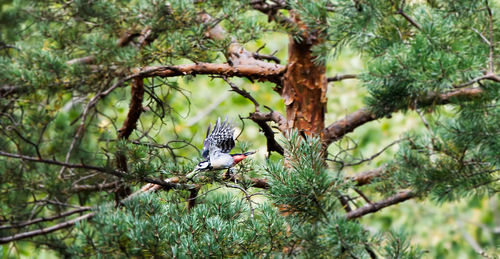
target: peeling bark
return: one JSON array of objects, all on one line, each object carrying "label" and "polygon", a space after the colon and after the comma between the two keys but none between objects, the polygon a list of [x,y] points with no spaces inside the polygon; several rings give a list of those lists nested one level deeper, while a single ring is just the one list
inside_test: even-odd
[{"label": "peeling bark", "polygon": [[[314,64],[314,57],[311,50],[313,46],[321,42],[315,35],[305,34],[300,42],[297,41],[290,37],[289,50],[289,57],[287,69],[283,79],[283,87],[281,90],[281,95],[285,102],[287,122],[289,128],[295,128],[308,134],[318,134],[324,129],[324,121],[326,110],[327,99],[326,95],[327,89],[326,66]],[[295,15],[294,19],[300,26],[300,21]]]}]

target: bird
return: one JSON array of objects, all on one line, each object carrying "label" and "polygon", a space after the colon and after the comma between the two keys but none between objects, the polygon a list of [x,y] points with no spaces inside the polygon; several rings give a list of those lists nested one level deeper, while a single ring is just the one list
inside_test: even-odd
[{"label": "bird", "polygon": [[185,177],[191,180],[198,172],[217,170],[226,169],[230,169],[237,164],[249,156],[255,153],[255,151],[233,154],[229,154],[235,145],[234,136],[234,127],[229,123],[227,117],[222,124],[219,116],[212,130],[211,129],[211,123],[207,129],[205,140],[203,143],[202,156],[205,160],[198,163],[194,170]]}]

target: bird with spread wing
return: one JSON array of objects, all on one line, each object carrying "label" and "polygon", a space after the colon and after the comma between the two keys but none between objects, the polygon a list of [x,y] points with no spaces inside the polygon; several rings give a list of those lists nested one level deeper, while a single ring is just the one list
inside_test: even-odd
[{"label": "bird with spread wing", "polygon": [[228,154],[235,147],[234,134],[234,127],[229,123],[227,119],[223,122],[221,122],[219,117],[211,132],[211,124],[207,130],[206,137],[203,144],[202,155],[206,160],[199,163],[191,173],[186,176],[189,179],[195,176],[198,172],[225,169],[230,169],[250,155],[254,154],[255,151],[235,154]]}]

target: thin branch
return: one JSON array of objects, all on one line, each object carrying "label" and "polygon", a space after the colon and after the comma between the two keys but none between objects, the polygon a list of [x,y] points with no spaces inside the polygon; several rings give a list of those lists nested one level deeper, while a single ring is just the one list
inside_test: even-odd
[{"label": "thin branch", "polygon": [[327,79],[327,82],[332,82],[341,81],[347,79],[355,79],[359,76],[355,74],[338,74],[332,77],[328,77]]},{"label": "thin branch", "polygon": [[80,208],[64,212],[58,215],[57,215],[50,217],[43,217],[31,220],[21,222],[13,223],[11,224],[13,225],[0,225],[0,230],[4,229],[17,228],[21,228],[26,226],[35,224],[43,222],[50,221],[62,218],[69,216],[73,214],[79,213],[91,210],[91,207],[82,207]]},{"label": "thin branch", "polygon": [[[40,159],[36,157],[25,156],[23,155],[8,153],[0,150],[0,156],[15,158],[23,160],[54,165],[63,166],[70,168],[84,169],[93,170],[116,176],[120,178],[126,178],[131,176],[122,171],[105,168],[90,165],[80,164],[72,164],[59,161],[56,160]],[[147,177],[140,180],[143,182],[157,184],[161,186],[166,190],[175,189],[189,189],[194,187],[191,185],[185,184],[181,184],[176,182],[172,182],[168,180],[164,180],[156,178],[151,178]]]},{"label": "thin branch", "polygon": [[372,204],[371,200],[360,190],[356,188],[353,188],[355,192],[359,194],[368,204]]},{"label": "thin branch", "polygon": [[457,222],[458,228],[460,231],[462,235],[467,242],[473,249],[476,253],[484,257],[485,258],[490,258],[482,248],[477,242],[468,232],[465,227],[464,223],[459,219],[457,219]]},{"label": "thin branch", "polygon": [[404,12],[405,2],[405,0],[402,0],[398,10],[397,10],[396,14],[400,14],[402,16],[415,27],[419,30],[421,30],[421,26],[413,19]]},{"label": "thin branch", "polygon": [[404,191],[395,195],[384,200],[378,202],[365,204],[364,206],[350,212],[346,214],[346,219],[353,219],[361,217],[368,214],[376,212],[386,207],[388,207],[405,201],[415,197],[416,196],[413,192],[409,191]]},{"label": "thin branch", "polygon": [[490,80],[496,82],[500,82],[500,76],[497,75],[492,73],[487,73],[486,75],[480,76],[473,79],[469,81],[462,84],[457,85],[453,85],[454,88],[461,88],[472,85],[479,82],[483,80]]},{"label": "thin branch", "polygon": [[414,19],[407,15],[404,11],[400,9],[397,13],[401,15],[415,27],[419,30],[421,30],[421,27]]},{"label": "thin branch", "polygon": [[344,163],[343,162],[342,167],[353,166],[359,165],[368,161],[370,161],[374,159],[380,155],[384,152],[389,148],[396,144],[400,143],[400,142],[409,139],[407,138],[402,138],[404,139],[400,139],[393,142],[383,148],[378,152],[369,157],[364,159],[360,159],[359,161],[351,163]]},{"label": "thin branch", "polygon": [[95,215],[94,211],[93,213],[86,214],[71,220],[63,222],[53,226],[41,229],[25,232],[16,234],[11,236],[3,237],[0,238],[0,244],[4,244],[10,242],[27,238],[39,235],[43,235],[46,234],[62,229],[75,225],[78,222],[84,220],[89,219]]},{"label": "thin branch", "polygon": [[253,209],[252,203],[253,201],[251,199],[252,195],[249,195],[247,191],[242,187],[238,185],[230,185],[226,184],[225,186],[232,188],[235,188],[241,190],[244,194],[247,201],[249,205],[251,214],[250,215],[251,218],[254,218],[254,207]]},{"label": "thin branch", "polygon": [[276,141],[275,136],[274,138],[275,133],[272,129],[265,121],[259,120],[253,120],[261,129],[262,130],[267,141],[267,148],[268,154],[269,156],[272,151],[279,153],[280,155],[284,155],[284,150],[282,146]]},{"label": "thin branch", "polygon": [[232,90],[230,91],[233,91],[239,94],[245,98],[249,100],[255,105],[255,109],[258,110],[258,108],[260,105],[256,99],[247,91],[241,88],[240,88],[233,83],[225,76],[223,76],[224,81],[229,84]]},{"label": "thin branch", "polygon": [[491,44],[489,40],[480,32],[474,28],[470,28],[476,33],[477,33],[486,44],[489,45]]},{"label": "thin branch", "polygon": [[264,60],[273,61],[277,64],[280,64],[281,62],[282,61],[278,58],[272,55],[267,55],[258,53],[254,53],[252,54],[255,59]]}]

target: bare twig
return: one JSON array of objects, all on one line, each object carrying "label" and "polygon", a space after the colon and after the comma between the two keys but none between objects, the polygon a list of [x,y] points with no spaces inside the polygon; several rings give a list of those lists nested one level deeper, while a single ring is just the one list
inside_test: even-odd
[{"label": "bare twig", "polygon": [[327,79],[327,82],[332,82],[341,81],[347,79],[355,79],[359,76],[355,74],[338,74],[332,77],[328,77]]},{"label": "bare twig", "polygon": [[255,106],[256,111],[258,111],[258,108],[260,105],[256,99],[247,91],[241,88],[240,88],[233,83],[225,76],[223,76],[224,81],[229,84],[232,90],[230,91],[233,91],[239,94],[245,98],[251,101]]},{"label": "bare twig", "polygon": [[355,192],[359,194],[368,204],[372,204],[371,200],[360,190],[356,188],[353,188]]},{"label": "bare twig", "polygon": [[404,12],[405,0],[402,0],[398,10],[397,9],[396,13],[401,15],[402,16],[415,27],[419,30],[421,30],[421,26],[413,19]]},{"label": "bare twig", "polygon": [[380,155],[384,152],[389,148],[396,144],[408,139],[409,138],[402,138],[404,139],[400,139],[393,142],[383,148],[378,152],[367,158],[361,159],[359,161],[351,163],[344,163],[343,162],[342,167],[353,166],[359,165],[368,161],[370,161],[374,159]]},{"label": "bare twig", "polygon": [[[260,120],[256,119],[251,114],[248,118],[257,123],[262,130],[267,140],[267,149],[269,154],[273,151],[277,152],[282,155],[284,151],[280,144],[276,141],[274,137],[275,133],[268,124],[264,120]],[[259,112],[260,105],[256,99],[247,91],[241,88],[240,88],[230,81],[227,77],[223,76],[223,78],[230,86],[233,91],[250,100],[254,104],[255,108],[255,113]]]},{"label": "bare twig", "polygon": [[253,53],[253,57],[256,59],[263,60],[273,61],[277,64],[280,64],[281,62],[282,61],[278,58],[272,55],[268,55],[257,53]]},{"label": "bare twig", "polygon": [[476,253],[484,257],[485,258],[490,258],[482,248],[477,242],[468,232],[465,227],[464,223],[459,219],[457,219],[457,222],[458,228],[460,231],[465,240],[466,240]]},{"label": "bare twig", "polygon": [[20,228],[31,225],[43,222],[50,221],[66,217],[74,214],[83,212],[91,210],[91,207],[83,207],[79,208],[61,213],[61,214],[49,217],[43,217],[31,220],[21,222],[13,223],[11,224],[13,225],[0,225],[0,230],[5,229],[16,228]]},{"label": "bare twig", "polygon": [[41,229],[26,232],[20,233],[10,236],[4,237],[0,237],[0,244],[4,244],[10,242],[27,238],[39,235],[43,235],[46,234],[62,229],[75,225],[78,222],[84,220],[89,219],[95,215],[94,211],[93,213],[86,214],[71,220],[63,222],[53,226]]},{"label": "bare twig", "polygon": [[74,185],[71,187],[71,191],[74,192],[90,192],[106,190],[116,188],[119,183],[119,181],[113,181],[115,182],[99,184],[89,185]]},{"label": "bare twig", "polygon": [[254,209],[252,205],[253,201],[251,199],[251,195],[249,195],[247,191],[242,187],[238,185],[230,185],[226,184],[227,187],[234,188],[241,190],[244,194],[247,201],[249,205],[251,214],[250,215],[251,218],[254,218]]},{"label": "bare twig", "polygon": [[[105,168],[90,165],[80,164],[72,164],[59,161],[55,160],[41,159],[34,157],[27,156],[0,151],[0,156],[15,158],[23,160],[54,165],[63,166],[70,168],[84,169],[93,170],[104,173],[119,177],[120,178],[125,178],[129,175],[122,171]],[[143,182],[156,184],[162,186],[162,188],[166,190],[175,189],[189,189],[194,186],[186,184],[181,184],[176,182],[172,182],[168,180],[164,180],[156,178],[148,178],[141,179]]]}]

